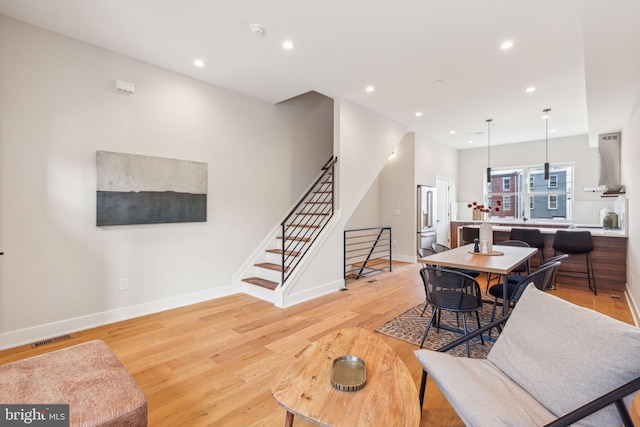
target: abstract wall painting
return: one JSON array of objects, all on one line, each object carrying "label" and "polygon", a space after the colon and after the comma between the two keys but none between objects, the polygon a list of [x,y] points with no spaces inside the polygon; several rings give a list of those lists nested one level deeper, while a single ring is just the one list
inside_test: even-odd
[{"label": "abstract wall painting", "polygon": [[96,156],[97,178],[97,226],[191,222],[205,222],[207,202],[207,163],[102,151],[97,151]]}]

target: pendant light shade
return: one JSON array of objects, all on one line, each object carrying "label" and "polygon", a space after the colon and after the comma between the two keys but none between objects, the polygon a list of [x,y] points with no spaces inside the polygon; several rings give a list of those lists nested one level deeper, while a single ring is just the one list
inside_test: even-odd
[{"label": "pendant light shade", "polygon": [[488,157],[486,174],[487,184],[491,184],[491,176],[490,155],[490,128],[492,120],[493,119],[488,119],[486,120],[488,129],[487,133],[488,137],[488,152],[487,150]]},{"label": "pendant light shade", "polygon": [[548,109],[543,110],[544,115],[542,116],[545,120],[545,152],[544,175],[544,180],[548,181],[550,177],[550,166],[548,160],[548,126],[549,112],[552,110]]}]

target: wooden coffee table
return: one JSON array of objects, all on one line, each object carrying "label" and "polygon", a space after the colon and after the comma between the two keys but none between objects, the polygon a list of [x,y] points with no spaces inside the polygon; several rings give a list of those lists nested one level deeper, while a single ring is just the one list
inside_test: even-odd
[{"label": "wooden coffee table", "polygon": [[[294,360],[284,365],[274,378],[271,384],[272,395],[279,404],[287,410],[285,426],[292,426],[294,415],[323,426],[337,427],[342,426],[391,426],[398,427],[419,425],[421,413],[417,391],[413,380],[405,365],[391,348],[371,332],[360,328],[347,328],[332,333],[311,344],[295,356]],[[334,358],[348,355],[356,356],[364,360],[366,365],[366,384],[361,390],[349,392],[336,389],[331,384],[331,371]]]}]

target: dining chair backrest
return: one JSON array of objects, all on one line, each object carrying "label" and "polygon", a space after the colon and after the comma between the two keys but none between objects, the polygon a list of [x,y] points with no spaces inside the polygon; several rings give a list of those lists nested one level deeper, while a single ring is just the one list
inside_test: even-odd
[{"label": "dining chair backrest", "polygon": [[439,253],[442,252],[446,251],[451,250],[451,248],[445,245],[437,243],[432,243],[432,248],[434,251]]},{"label": "dining chair backrest", "polygon": [[428,265],[419,271],[424,283],[427,302],[435,307],[446,311],[461,312],[467,312],[476,311],[482,307],[482,297],[479,284],[476,280],[465,274],[452,270],[438,268],[434,266]]},{"label": "dining chair backrest", "polygon": [[512,301],[517,302],[527,286],[532,283],[540,290],[544,291],[549,288],[555,277],[557,270],[561,264],[560,260],[559,261],[550,262],[545,265],[540,267],[521,281],[518,285],[511,298]]}]

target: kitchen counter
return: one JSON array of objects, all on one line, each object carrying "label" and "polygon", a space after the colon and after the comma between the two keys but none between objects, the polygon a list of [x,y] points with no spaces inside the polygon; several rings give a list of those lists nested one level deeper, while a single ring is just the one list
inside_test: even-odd
[{"label": "kitchen counter", "polygon": [[[603,229],[600,225],[545,222],[533,222],[529,221],[525,222],[520,221],[511,223],[500,222],[490,223],[495,231],[504,231],[508,232],[513,228],[536,228],[540,230],[542,234],[555,234],[558,229],[566,230],[589,231],[594,236],[617,237],[627,237],[625,230],[619,229]],[[481,221],[473,221],[452,221],[452,231],[457,229],[462,226],[468,226],[472,227],[481,225]]]},{"label": "kitchen counter", "polygon": [[[553,242],[557,230],[588,231],[593,235],[594,249],[591,254],[598,289],[614,290],[624,292],[626,288],[627,256],[627,236],[624,230],[606,230],[596,225],[583,224],[528,222],[508,223],[496,223],[492,224],[494,235],[493,240],[495,245],[501,241],[508,240],[511,229],[517,227],[538,228],[543,235],[544,247],[543,252],[546,260],[554,255]],[[563,269],[567,274],[563,275],[561,283],[587,287],[586,278],[568,274],[571,271],[582,271],[586,269],[585,257],[581,255],[572,255],[564,261],[558,273],[562,275]],[[481,221],[451,221],[451,247],[459,247],[463,226],[478,227]],[[538,266],[537,256],[531,259],[532,269]]]}]

